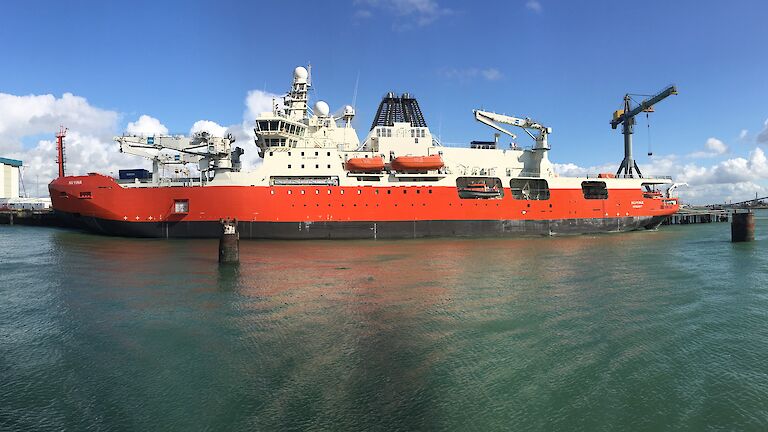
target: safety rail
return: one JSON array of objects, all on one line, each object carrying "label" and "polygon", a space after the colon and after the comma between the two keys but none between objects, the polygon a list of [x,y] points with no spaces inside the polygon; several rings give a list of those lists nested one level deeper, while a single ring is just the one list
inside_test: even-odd
[{"label": "safety rail", "polygon": [[629,178],[640,179],[638,178],[652,180],[657,179],[672,180],[672,176],[650,176],[638,177],[630,175],[623,174],[619,175],[615,175],[611,174],[609,177],[604,174],[586,174],[584,177],[591,179],[596,178]]}]

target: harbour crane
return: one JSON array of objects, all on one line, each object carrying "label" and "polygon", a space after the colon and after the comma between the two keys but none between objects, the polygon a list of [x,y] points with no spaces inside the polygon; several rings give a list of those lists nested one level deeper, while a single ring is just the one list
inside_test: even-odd
[{"label": "harbour crane", "polygon": [[660,92],[641,102],[633,108],[631,106],[631,94],[626,94],[624,98],[624,109],[618,110],[614,112],[613,118],[610,122],[612,129],[616,129],[620,124],[623,126],[622,133],[624,136],[624,151],[625,155],[617,172],[618,177],[624,172],[625,177],[634,177],[634,172],[636,172],[638,177],[642,179],[642,175],[632,155],[632,137],[635,121],[634,117],[642,112],[653,112],[653,106],[669,96],[678,94],[676,87],[671,85]]},{"label": "harbour crane", "polygon": [[[201,172],[213,171],[214,175],[221,171],[240,171],[240,157],[243,153],[242,149],[236,146],[233,151],[231,144],[236,140],[230,133],[225,137],[215,137],[206,132],[198,132],[189,137],[165,135],[158,135],[146,137],[138,136],[122,136],[114,137],[115,141],[119,143],[121,152],[146,158],[152,160],[153,166],[153,181],[157,181],[159,177],[159,167],[172,164],[183,165],[191,163],[197,163]],[[164,150],[172,150],[179,154],[171,154],[163,153]]]},{"label": "harbour crane", "polygon": [[[549,146],[547,140],[548,134],[552,133],[552,128],[543,126],[529,118],[520,118],[479,110],[473,110],[476,120],[512,137],[512,139],[517,138],[515,134],[502,127],[498,123],[521,127],[536,143],[533,150],[548,150]],[[532,134],[529,129],[538,131],[537,135]]]}]

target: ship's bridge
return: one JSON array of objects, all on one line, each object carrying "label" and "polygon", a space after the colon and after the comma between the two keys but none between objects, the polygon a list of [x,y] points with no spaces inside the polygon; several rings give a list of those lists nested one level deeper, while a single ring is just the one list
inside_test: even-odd
[{"label": "ship's bridge", "polygon": [[284,118],[272,118],[270,119],[261,119],[256,121],[256,127],[254,131],[257,137],[257,144],[260,148],[277,147],[296,147],[300,139],[305,135],[306,127],[304,124]]}]

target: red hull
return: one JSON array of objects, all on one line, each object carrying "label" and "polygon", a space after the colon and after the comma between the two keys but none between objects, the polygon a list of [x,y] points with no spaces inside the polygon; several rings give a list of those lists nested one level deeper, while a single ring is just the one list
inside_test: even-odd
[{"label": "red hull", "polygon": [[[472,221],[512,220],[521,221],[654,217],[671,215],[678,210],[677,200],[644,197],[641,189],[610,189],[608,199],[585,199],[580,189],[552,189],[549,200],[515,200],[507,187],[501,199],[479,200],[460,198],[455,187],[416,186],[391,187],[287,186],[262,187],[252,186],[157,187],[124,188],[107,176],[92,174],[87,176],[65,177],[54,180],[49,186],[54,209],[60,212],[106,220],[126,222],[179,222],[217,221],[226,217],[246,222],[309,222],[398,221]],[[187,201],[187,213],[178,213],[174,204],[179,201]]]}]

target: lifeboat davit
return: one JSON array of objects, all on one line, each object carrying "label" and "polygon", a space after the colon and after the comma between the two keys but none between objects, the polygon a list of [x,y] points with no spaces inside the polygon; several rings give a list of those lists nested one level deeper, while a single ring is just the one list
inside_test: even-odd
[{"label": "lifeboat davit", "polygon": [[440,155],[431,155],[429,156],[400,156],[392,160],[391,165],[392,169],[399,171],[424,171],[440,169],[445,165]]},{"label": "lifeboat davit", "polygon": [[384,170],[384,161],[382,157],[376,156],[377,157],[365,158],[351,158],[347,160],[346,165],[346,169],[351,172],[360,172],[365,173],[376,172],[380,172]]}]

